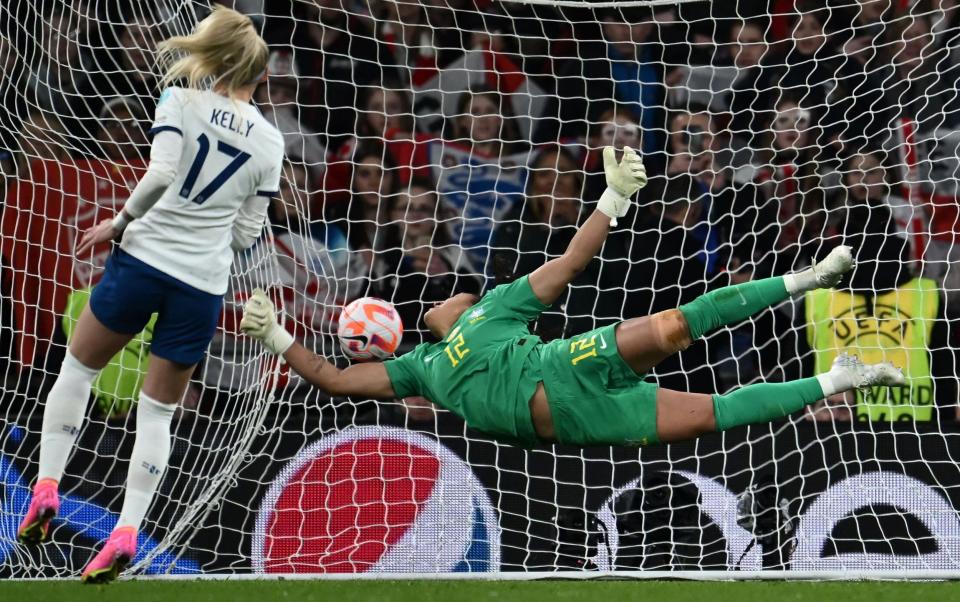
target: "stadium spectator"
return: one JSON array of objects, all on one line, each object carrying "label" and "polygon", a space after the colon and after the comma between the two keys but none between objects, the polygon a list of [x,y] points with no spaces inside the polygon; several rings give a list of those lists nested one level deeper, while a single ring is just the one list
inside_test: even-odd
[{"label": "stadium spectator", "polygon": [[[905,238],[915,229],[912,223],[917,214],[916,210],[897,194],[896,190],[891,184],[891,177],[885,163],[886,154],[881,150],[855,155],[847,161],[844,171],[844,186],[842,190],[847,194],[846,207],[878,207],[890,213],[892,221],[891,227],[896,231],[898,236]],[[842,231],[842,223],[838,230]],[[916,244],[914,240],[910,244]]]},{"label": "stadium spectator", "polygon": [[385,80],[398,79],[395,65],[385,45],[377,40],[368,25],[369,20],[344,9],[340,0],[315,0],[297,3],[293,10],[294,20],[288,43],[300,77],[300,92],[298,100],[303,108],[303,122],[326,134],[328,150],[333,151],[354,133],[357,121],[356,110],[367,87],[380,87]]},{"label": "stadium spectator", "polygon": [[446,66],[463,53],[462,33],[455,23],[448,23],[445,28],[441,22],[444,11],[438,11],[439,7],[426,3],[406,2],[402,0],[388,0],[380,3],[381,13],[378,23],[377,38],[382,41],[396,66],[400,81],[407,85],[417,85],[426,76],[438,68]]},{"label": "stadium spectator", "polygon": [[482,285],[478,272],[463,249],[452,242],[445,220],[440,220],[444,210],[430,181],[413,180],[396,195],[390,211],[390,223],[385,229],[385,244],[375,267],[376,278],[371,287],[372,294],[393,302],[405,326],[404,345],[414,345],[429,339],[429,332],[422,324],[422,316],[433,304],[459,292],[479,293]]},{"label": "stadium spectator", "polygon": [[272,245],[279,263],[281,283],[286,307],[291,316],[311,333],[325,332],[329,333],[339,307],[360,295],[366,286],[367,266],[361,255],[352,252],[345,234],[338,227],[310,217],[313,203],[313,191],[307,171],[301,164],[291,163],[285,167],[280,196],[272,201],[269,214],[274,233]]},{"label": "stadium spectator", "polygon": [[730,30],[731,55],[737,74],[728,93],[726,102],[731,116],[729,127],[732,134],[734,148],[749,147],[753,142],[753,137],[760,130],[766,114],[765,99],[760,89],[760,82],[766,70],[771,68],[764,64],[770,47],[763,36],[767,28],[763,22],[757,20],[735,21]]},{"label": "stadium spectator", "polygon": [[27,118],[20,126],[17,154],[18,173],[25,173],[30,163],[35,160],[50,160],[65,163],[70,163],[74,160],[69,151],[68,137],[61,124],[51,120],[48,113],[38,108],[32,108],[29,112]]},{"label": "stadium spectator", "polygon": [[339,201],[349,194],[349,187],[352,157],[359,142],[366,140],[374,140],[383,143],[397,166],[397,182],[405,185],[413,175],[420,177],[430,177],[427,154],[427,143],[433,136],[415,131],[410,92],[395,83],[388,83],[382,88],[372,87],[367,90],[360,108],[356,134],[346,140],[328,158],[323,188],[329,201]]},{"label": "stadium spectator", "polygon": [[769,46],[764,37],[765,27],[763,22],[757,19],[734,21],[729,30],[730,55],[732,62],[738,69],[745,70],[752,69],[762,64],[767,53]]},{"label": "stadium spectator", "polygon": [[823,232],[825,216],[821,174],[817,170],[825,167],[816,160],[820,147],[814,146],[810,139],[812,114],[792,99],[783,99],[776,106],[775,116],[758,141],[758,148],[753,149],[754,164],[739,167],[734,175],[737,190],[729,212],[723,219],[726,239],[731,243],[734,263],[744,266],[758,278],[785,273],[809,263]]},{"label": "stadium spectator", "polygon": [[960,100],[956,91],[957,82],[960,75],[960,65],[951,60],[949,50],[935,46],[930,23],[926,15],[916,14],[895,21],[887,27],[887,41],[891,49],[891,63],[883,73],[888,104],[899,110],[898,118],[915,122],[916,130],[928,139],[937,129],[960,129]]},{"label": "stadium spectator", "polygon": [[437,140],[436,135],[417,131],[409,91],[397,88],[374,88],[367,99],[366,110],[368,114],[363,127],[374,133],[382,131],[386,146],[398,166],[398,183],[407,184],[411,178],[430,178],[429,151],[431,142]]},{"label": "stadium spectator", "polygon": [[689,184],[694,188],[686,193],[688,197],[700,199],[696,204],[698,218],[691,222],[693,230],[688,234],[702,246],[702,254],[698,256],[705,262],[707,275],[713,276],[720,270],[720,230],[714,226],[715,205],[728,208],[733,202],[733,191],[725,186],[728,175],[718,159],[716,150],[715,121],[709,111],[692,108],[690,112],[683,111],[675,113],[670,120],[666,174],[668,178],[687,173],[690,177]]},{"label": "stadium spectator", "polygon": [[271,51],[267,67],[269,75],[267,85],[258,87],[255,99],[264,116],[277,127],[284,139],[285,152],[288,157],[300,157],[309,169],[314,181],[324,169],[326,151],[322,142],[322,135],[310,128],[301,118],[301,107],[298,103],[298,90],[301,80],[296,70],[296,66],[288,52],[281,50]]},{"label": "stadium spectator", "polygon": [[141,106],[135,100],[124,98],[115,98],[105,103],[98,115],[100,130],[97,139],[102,158],[114,163],[126,163],[129,159],[141,160],[145,159],[148,152],[149,145],[144,128],[146,121],[146,116]]},{"label": "stadium spectator", "polygon": [[897,185],[896,171],[883,163],[888,153],[881,151],[875,151],[871,153],[854,156],[847,165],[845,180],[848,197],[858,202],[886,206],[891,213],[898,233],[909,241],[911,250],[910,257],[915,258],[922,254],[921,275],[934,280],[943,287],[946,300],[946,310],[954,317],[960,310],[960,271],[955,267],[960,259],[960,249],[955,244],[955,230],[957,222],[957,201],[954,195],[934,195],[931,204],[919,208],[904,199],[903,193],[910,193],[909,187]]},{"label": "stadium spectator", "polygon": [[368,266],[373,265],[373,253],[382,249],[384,244],[383,226],[389,221],[390,209],[396,187],[397,169],[393,159],[382,143],[374,140],[366,140],[358,145],[351,159],[350,197],[345,203],[325,198],[323,212],[325,218],[347,232],[350,248],[360,252],[366,258]]},{"label": "stadium spectator", "polygon": [[[811,113],[807,128],[818,128],[824,125],[822,119],[828,105],[828,96],[835,83],[841,65],[838,55],[825,29],[831,11],[823,8],[803,5],[796,7],[798,11],[791,26],[791,37],[785,55],[775,59],[776,63],[769,69],[765,69],[755,85],[761,95],[755,108],[769,110],[787,99],[791,99],[804,106]],[[809,144],[825,144],[818,130],[810,130],[808,134]]]},{"label": "stadium spectator", "polygon": [[145,14],[134,14],[124,21],[117,36],[116,49],[110,61],[113,65],[105,65],[103,70],[97,72],[94,87],[98,94],[102,96],[131,97],[152,115],[158,95],[158,82],[153,63],[157,42],[168,35],[161,24],[151,22]]},{"label": "stadium spectator", "polygon": [[452,224],[452,236],[470,253],[473,263],[489,273],[488,257],[494,224],[505,216],[522,198],[529,152],[529,146],[520,140],[512,115],[512,108],[509,97],[488,89],[482,89],[462,93],[458,103],[457,116],[448,123],[449,134],[444,143],[430,143],[429,163],[436,177],[438,190],[444,203],[458,217]]},{"label": "stadium spectator", "polygon": [[669,128],[667,174],[689,173],[698,178],[713,167],[715,135],[713,119],[710,113],[704,109],[691,107],[690,111],[680,111],[671,116]]},{"label": "stadium spectator", "polygon": [[409,134],[414,131],[413,116],[409,92],[395,87],[373,88],[368,91],[363,105],[361,118],[358,122],[357,133],[359,138],[369,137],[386,138],[393,132]]},{"label": "stadium spectator", "polygon": [[658,132],[662,125],[661,108],[664,96],[664,64],[654,43],[649,43],[657,26],[652,11],[641,9],[629,9],[622,11],[611,8],[602,18],[602,42],[583,45],[582,60],[568,61],[557,75],[557,89],[560,120],[563,125],[560,133],[565,137],[585,137],[589,126],[606,107],[602,106],[612,101],[625,105],[640,117],[640,124],[645,133],[643,149],[644,154],[651,154],[661,149],[661,137]]},{"label": "stadium spectator", "polygon": [[884,41],[884,33],[887,26],[886,19],[893,11],[893,3],[889,0],[859,0],[850,10],[853,16],[852,27],[843,29],[838,35],[845,35],[848,39],[843,45],[843,54],[863,65],[871,64],[879,57]]},{"label": "stadium spectator", "polygon": [[451,135],[447,139],[470,148],[473,154],[495,159],[515,153],[522,146],[519,132],[513,117],[512,108],[505,98],[497,92],[489,89],[482,88],[461,93],[455,116],[451,122]]},{"label": "stadium spectator", "polygon": [[96,113],[96,106],[91,106],[91,99],[95,94],[91,77],[91,65],[85,59],[85,33],[72,11],[54,12],[42,29],[48,37],[43,38],[43,50],[36,55],[41,57],[41,62],[33,66],[29,77],[26,81],[27,90],[23,90],[23,82],[17,83],[15,87],[26,98],[28,103],[47,112],[50,119],[58,121],[61,129],[71,137],[71,147],[77,149],[97,138],[97,127],[93,122],[92,116]]}]

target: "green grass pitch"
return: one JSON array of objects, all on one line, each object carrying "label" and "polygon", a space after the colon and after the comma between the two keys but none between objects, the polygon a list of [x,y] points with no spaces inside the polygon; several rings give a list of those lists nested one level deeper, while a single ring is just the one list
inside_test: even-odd
[{"label": "green grass pitch", "polygon": [[85,586],[77,582],[0,582],[0,601],[125,602],[236,602],[249,600],[260,602],[286,601],[295,602],[426,602],[430,601],[457,602],[505,601],[542,602],[623,602],[635,600],[646,602],[827,602],[835,600],[846,602],[879,602],[891,600],[934,601],[960,599],[960,582],[691,582],[669,581],[550,581],[528,582],[466,581],[126,581],[104,586]]}]

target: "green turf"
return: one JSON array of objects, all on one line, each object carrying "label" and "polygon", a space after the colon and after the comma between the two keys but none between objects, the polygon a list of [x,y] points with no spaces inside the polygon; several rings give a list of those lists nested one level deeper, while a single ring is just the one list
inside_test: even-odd
[{"label": "green turf", "polygon": [[190,581],[127,581],[104,586],[84,586],[76,582],[0,582],[0,601],[26,602],[43,601],[83,602],[87,601],[106,602],[117,600],[128,602],[196,602],[243,601],[272,602],[276,600],[303,602],[426,602],[434,600],[446,602],[504,601],[543,602],[583,601],[622,602],[633,600],[656,602],[794,602],[807,601],[878,602],[890,600],[935,601],[960,599],[960,582],[937,583],[877,582],[731,582],[548,581],[542,582],[428,581],[236,581],[232,582]]}]

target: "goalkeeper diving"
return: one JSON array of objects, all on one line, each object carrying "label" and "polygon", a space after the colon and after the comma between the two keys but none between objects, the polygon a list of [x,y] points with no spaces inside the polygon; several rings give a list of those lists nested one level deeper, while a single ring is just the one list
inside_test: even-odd
[{"label": "goalkeeper diving", "polygon": [[425,343],[397,359],[353,365],[343,370],[300,345],[278,324],[273,305],[262,291],[257,291],[245,306],[241,329],[284,358],[303,378],[333,395],[383,399],[422,396],[463,418],[469,426],[502,441],[529,447],[543,442],[576,445],[646,445],[690,439],[705,433],[782,418],[828,396],[861,387],[904,384],[904,375],[889,362],[867,365],[852,355],[839,355],[828,372],[792,382],[752,384],[726,394],[707,395],[669,390],[643,380],[644,374],[672,354],[682,351],[706,333],[741,321],[764,309],[812,289],[835,286],[854,264],[850,247],[840,245],[815,266],[797,273],[739,284],[712,291],[681,307],[599,328],[573,337],[545,343],[528,331],[528,324],[551,306],[600,250],[614,219],[626,216],[633,195],[647,183],[646,171],[638,154],[626,147],[619,163],[611,146],[603,154],[607,187],[595,209],[571,241],[565,253],[515,281],[495,288],[479,298],[469,294],[457,294],[424,313],[425,324],[441,342]]}]

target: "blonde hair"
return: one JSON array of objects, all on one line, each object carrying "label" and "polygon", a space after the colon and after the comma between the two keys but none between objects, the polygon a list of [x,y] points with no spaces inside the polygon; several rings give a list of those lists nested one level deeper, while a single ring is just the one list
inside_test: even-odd
[{"label": "blonde hair", "polygon": [[165,71],[160,83],[164,87],[184,78],[190,88],[200,88],[211,82],[211,87],[222,86],[230,94],[245,86],[255,83],[265,71],[270,53],[265,42],[259,35],[248,17],[234,10],[218,5],[208,17],[199,22],[190,35],[172,37],[158,44],[158,59]]}]

